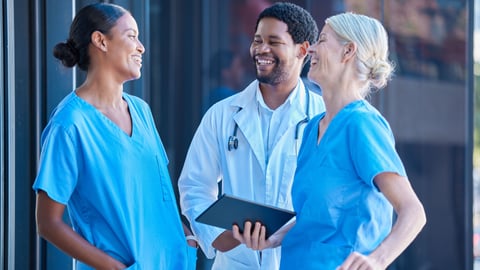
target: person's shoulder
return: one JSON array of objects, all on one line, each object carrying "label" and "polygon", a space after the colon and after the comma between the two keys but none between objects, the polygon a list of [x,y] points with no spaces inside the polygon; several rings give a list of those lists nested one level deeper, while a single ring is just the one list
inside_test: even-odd
[{"label": "person's shoulder", "polygon": [[312,128],[317,127],[319,122],[323,116],[324,114],[324,112],[322,112],[312,117],[308,122],[305,128],[305,132],[309,132]]},{"label": "person's shoulder", "polygon": [[147,102],[141,98],[137,96],[127,93],[124,92],[123,94],[123,98],[127,100],[131,104],[143,107],[149,107],[149,106]]},{"label": "person's shoulder", "polygon": [[361,100],[353,102],[345,107],[348,109],[355,112],[355,115],[357,115],[357,117],[372,118],[382,117],[381,113],[371,104],[368,101],[364,100]]},{"label": "person's shoulder", "polygon": [[77,129],[79,124],[88,121],[87,119],[89,116],[88,107],[91,106],[80,98],[72,91],[61,100],[53,110],[50,115],[49,120],[42,133],[42,138],[47,134],[54,134],[58,132],[70,134],[74,134]]},{"label": "person's shoulder", "polygon": [[145,117],[148,117],[152,115],[151,109],[149,104],[146,101],[139,97],[134,95],[123,92],[123,97],[127,102],[130,108],[130,110],[134,110],[141,115]]},{"label": "person's shoulder", "polygon": [[67,95],[59,102],[55,108],[51,113],[50,118],[50,122],[58,123],[67,126],[72,125],[79,118],[84,118],[84,113],[78,108],[82,107],[82,102],[78,96],[72,91],[72,92]]},{"label": "person's shoulder", "polygon": [[361,127],[364,126],[377,126],[379,125],[389,129],[389,125],[387,121],[379,111],[372,105],[368,101],[364,100],[359,100],[361,101],[356,101],[346,106],[344,110],[349,113],[348,122],[353,125]]}]

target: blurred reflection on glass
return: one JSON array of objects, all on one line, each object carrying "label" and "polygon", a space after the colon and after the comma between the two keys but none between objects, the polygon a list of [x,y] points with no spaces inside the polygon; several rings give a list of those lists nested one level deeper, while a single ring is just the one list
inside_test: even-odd
[{"label": "blurred reflection on glass", "polygon": [[397,74],[458,82],[465,80],[466,56],[466,11],[464,1],[407,0],[385,1],[385,21],[391,35],[393,48],[391,53],[395,53],[398,65]]},{"label": "blurred reflection on glass", "polygon": [[228,50],[220,50],[213,55],[210,62],[209,71],[210,78],[214,87],[208,91],[207,95],[204,99],[203,108],[203,113],[205,113],[211,105],[225,98],[234,94],[243,88],[244,70],[243,64],[240,55],[236,54],[232,51]]}]

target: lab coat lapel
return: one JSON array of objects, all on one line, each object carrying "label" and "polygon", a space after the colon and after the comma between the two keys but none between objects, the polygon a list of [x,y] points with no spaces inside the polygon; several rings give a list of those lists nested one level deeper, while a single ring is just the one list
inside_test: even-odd
[{"label": "lab coat lapel", "polygon": [[261,126],[256,107],[256,102],[251,102],[244,107],[241,111],[234,116],[234,120],[237,124],[240,130],[245,137],[251,148],[253,152],[263,171],[265,171],[265,157],[263,141],[262,137],[260,134],[261,130]]},{"label": "lab coat lapel", "polygon": [[258,86],[258,81],[255,80],[244,90],[237,95],[237,98],[232,101],[231,105],[238,108],[243,108],[239,112],[234,115],[234,120],[238,126],[239,131],[244,135],[254,154],[261,168],[265,173],[265,157],[263,141],[262,137],[259,132],[261,131],[261,125],[257,109],[257,102],[255,97]]}]

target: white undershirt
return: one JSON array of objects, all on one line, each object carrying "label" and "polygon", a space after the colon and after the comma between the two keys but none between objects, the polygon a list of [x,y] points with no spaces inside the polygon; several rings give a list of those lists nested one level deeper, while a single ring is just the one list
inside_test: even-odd
[{"label": "white undershirt", "polygon": [[298,98],[298,83],[295,88],[290,94],[284,103],[274,110],[270,109],[265,103],[262,95],[258,87],[256,95],[258,114],[260,119],[261,125],[261,129],[264,147],[265,159],[265,164],[268,165],[269,159],[274,148],[276,144],[283,134],[279,134],[278,130],[285,130],[281,127],[288,124],[289,121],[281,121],[288,118],[292,107],[292,102],[296,102]]}]

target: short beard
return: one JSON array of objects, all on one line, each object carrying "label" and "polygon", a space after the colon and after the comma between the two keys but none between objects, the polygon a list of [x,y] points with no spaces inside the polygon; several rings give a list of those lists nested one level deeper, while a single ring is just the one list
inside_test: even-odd
[{"label": "short beard", "polygon": [[272,85],[277,85],[283,82],[288,76],[288,75],[280,66],[277,61],[273,69],[269,74],[263,75],[259,75],[257,70],[256,75],[257,80],[261,83]]}]

